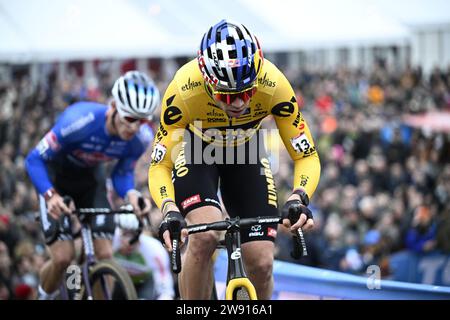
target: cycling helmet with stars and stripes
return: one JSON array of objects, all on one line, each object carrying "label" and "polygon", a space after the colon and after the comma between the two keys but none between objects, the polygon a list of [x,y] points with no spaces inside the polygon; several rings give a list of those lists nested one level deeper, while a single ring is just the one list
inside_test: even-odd
[{"label": "cycling helmet with stars and stripes", "polygon": [[223,20],[210,28],[203,36],[198,54],[198,61],[200,69],[204,78],[216,91],[235,92],[239,92],[256,85],[256,80],[261,69],[264,61],[261,48],[257,39],[243,24]]}]

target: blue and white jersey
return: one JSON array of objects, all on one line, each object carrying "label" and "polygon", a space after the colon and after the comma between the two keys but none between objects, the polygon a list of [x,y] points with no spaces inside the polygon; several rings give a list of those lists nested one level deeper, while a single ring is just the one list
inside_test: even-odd
[{"label": "blue and white jersey", "polygon": [[108,133],[106,127],[106,114],[108,106],[92,102],[78,102],[68,107],[59,117],[53,127],[29,154],[26,159],[26,167],[29,175],[38,192],[42,194],[52,187],[46,168],[46,162],[56,162],[63,163],[66,168],[92,168],[100,163],[117,159],[118,161],[112,173],[112,179],[115,190],[121,197],[125,196],[127,191],[134,188],[134,169],[136,162],[153,140],[153,132],[149,125],[142,125],[136,135],[129,141],[122,140],[117,136],[113,136]]}]

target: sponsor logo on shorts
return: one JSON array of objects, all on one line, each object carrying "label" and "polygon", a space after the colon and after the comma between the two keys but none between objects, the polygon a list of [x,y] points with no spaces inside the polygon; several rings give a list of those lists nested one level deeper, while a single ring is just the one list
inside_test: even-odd
[{"label": "sponsor logo on shorts", "polygon": [[277,208],[277,193],[275,183],[271,169],[269,160],[266,158],[262,158],[260,161],[264,168],[264,174],[266,179],[267,185],[267,197],[268,204],[273,206]]},{"label": "sponsor logo on shorts", "polygon": [[251,231],[253,231],[249,233],[249,237],[253,237],[262,236],[265,234],[261,231],[261,225],[254,225],[251,227]]},{"label": "sponsor logo on shorts", "polygon": [[252,231],[257,232],[261,230],[261,225],[253,225],[251,228]]},{"label": "sponsor logo on shorts", "polygon": [[273,228],[270,228],[269,226],[268,230],[267,235],[271,237],[276,238],[277,232],[277,230]]},{"label": "sponsor logo on shorts", "polygon": [[192,196],[188,198],[181,203],[183,209],[185,209],[194,204],[201,202],[201,199],[199,194]]}]

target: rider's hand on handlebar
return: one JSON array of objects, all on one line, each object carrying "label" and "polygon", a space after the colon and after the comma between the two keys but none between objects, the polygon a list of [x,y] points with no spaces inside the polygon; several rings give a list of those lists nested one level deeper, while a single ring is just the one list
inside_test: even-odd
[{"label": "rider's hand on handlebar", "polygon": [[[134,190],[130,190],[127,194],[127,200],[133,207],[133,209],[136,215],[140,218],[144,216],[149,214],[151,209],[151,204],[150,200],[142,196],[138,191]],[[141,208],[139,201],[140,202],[139,198],[142,198],[144,202],[144,206],[145,207]]]},{"label": "rider's hand on handlebar", "polygon": [[136,215],[130,214],[116,214],[114,218],[116,225],[117,225],[121,228],[127,230],[134,231],[138,230],[139,226],[139,221]]},{"label": "rider's hand on handlebar", "polygon": [[57,193],[54,193],[46,202],[48,212],[51,216],[53,219],[58,220],[60,216],[64,213],[71,214],[71,212],[74,208],[73,202],[72,201],[70,206],[69,206],[65,204],[63,197]]},{"label": "rider's hand on handlebar", "polygon": [[159,237],[162,243],[165,245],[169,252],[173,251],[172,250],[172,242],[174,236],[173,231],[178,232],[180,236],[180,247],[183,245],[188,235],[188,231],[186,222],[184,218],[179,211],[168,211],[161,223],[159,229]]},{"label": "rider's hand on handlebar", "polygon": [[[295,234],[299,228],[306,230],[312,229],[314,226],[313,216],[311,210],[307,206],[309,203],[306,193],[302,197],[298,192],[292,194],[288,199],[282,210],[283,225],[288,228]],[[290,218],[297,222],[291,224]]]}]

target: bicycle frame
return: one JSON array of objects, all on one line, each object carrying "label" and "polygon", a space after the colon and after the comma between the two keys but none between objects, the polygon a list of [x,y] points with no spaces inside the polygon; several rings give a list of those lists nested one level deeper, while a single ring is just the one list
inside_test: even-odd
[{"label": "bicycle frame", "polygon": [[[86,216],[80,216],[81,230],[81,234],[84,251],[85,260],[82,266],[82,275],[83,281],[87,295],[87,300],[93,300],[93,294],[89,279],[89,268],[96,263],[95,251],[93,242],[92,231],[89,223],[88,223],[90,219]],[[103,277],[101,281],[103,292],[109,292],[106,290],[106,284]],[[111,297],[105,297],[109,300]]]},{"label": "bicycle frame", "polygon": [[225,235],[225,241],[228,257],[228,265],[227,282],[225,300],[233,300],[233,294],[235,290],[241,287],[245,288],[249,294],[250,300],[257,300],[257,294],[254,286],[248,278],[245,269],[242,259],[241,250],[240,228],[237,223],[232,223]]},{"label": "bicycle frame", "polygon": [[[74,234],[75,239],[81,234],[83,251],[84,255],[84,259],[79,258],[78,265],[81,265],[81,270],[83,284],[87,293],[88,300],[93,300],[93,295],[92,290],[89,279],[89,268],[94,265],[97,261],[95,255],[95,251],[93,242],[92,231],[89,222],[89,218],[84,214],[80,214],[79,218],[81,226],[79,233]],[[62,289],[63,299],[69,299],[69,295],[66,286],[63,284],[61,285]]]},{"label": "bicycle frame", "polygon": [[[77,215],[81,225],[81,229],[79,233],[81,235],[84,255],[84,260],[82,264],[80,259],[79,264],[81,264],[82,276],[82,280],[86,291],[87,300],[93,300],[93,292],[89,277],[89,270],[97,263],[90,221],[94,216],[102,214],[110,215],[119,214],[134,214],[134,212],[131,208],[118,210],[112,210],[108,208],[82,208],[72,212]],[[111,298],[107,289],[107,284],[104,278],[101,278],[101,284],[103,291],[108,296],[104,297],[108,300]],[[140,226],[135,237],[129,241],[131,243],[136,242],[143,228],[141,221]],[[65,293],[68,296],[67,290],[63,284]]]}]

